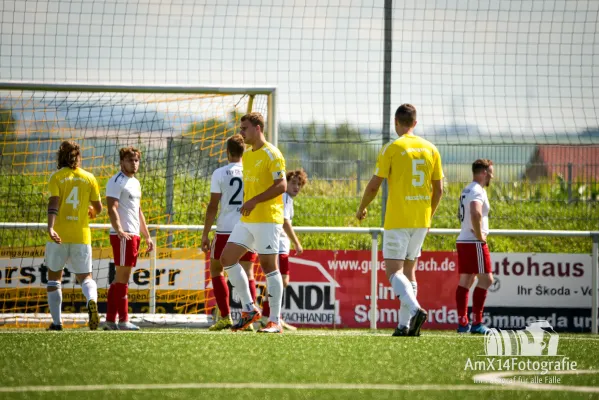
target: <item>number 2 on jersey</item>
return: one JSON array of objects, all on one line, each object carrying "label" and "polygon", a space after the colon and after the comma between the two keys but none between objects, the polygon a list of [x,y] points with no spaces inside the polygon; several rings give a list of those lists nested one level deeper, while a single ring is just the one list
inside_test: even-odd
[{"label": "number 2 on jersey", "polygon": [[235,182],[236,183],[238,184],[237,188],[235,192],[229,201],[230,206],[231,205],[240,205],[242,204],[242,200],[237,200],[237,196],[241,193],[243,187],[243,183],[241,178],[237,177],[233,177],[230,181],[230,186],[234,186]]},{"label": "number 2 on jersey", "polygon": [[71,204],[74,209],[78,209],[79,202],[78,191],[78,187],[74,186],[71,191],[69,195],[67,197],[65,201],[67,204]]}]

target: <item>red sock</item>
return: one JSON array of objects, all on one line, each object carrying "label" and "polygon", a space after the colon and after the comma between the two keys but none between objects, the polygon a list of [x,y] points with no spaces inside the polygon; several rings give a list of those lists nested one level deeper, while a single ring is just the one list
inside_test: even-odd
[{"label": "red sock", "polygon": [[222,318],[226,317],[230,315],[229,294],[229,288],[227,284],[226,278],[223,276],[211,277],[213,287],[214,295]]},{"label": "red sock", "polygon": [[474,325],[482,323],[483,315],[484,305],[487,295],[487,289],[483,289],[479,287],[475,287],[473,294],[473,315],[474,313],[473,321]]},{"label": "red sock", "polygon": [[107,305],[106,322],[116,322],[117,311],[118,307],[118,302],[117,293],[118,289],[115,288],[116,283],[112,283],[108,289],[107,300]]},{"label": "red sock", "polygon": [[256,291],[256,282],[253,278],[252,280],[249,280],[249,288],[253,302],[256,303],[257,292]]},{"label": "red sock", "polygon": [[118,283],[114,284],[116,294],[115,295],[117,303],[117,307],[118,315],[119,322],[124,322],[128,321],[128,284]]},{"label": "red sock", "polygon": [[266,298],[263,302],[262,307],[262,316],[269,317],[270,315],[270,309],[269,302]]},{"label": "red sock", "polygon": [[456,292],[456,302],[458,318],[458,323],[462,326],[466,326],[468,323],[468,307],[469,289],[458,285]]}]

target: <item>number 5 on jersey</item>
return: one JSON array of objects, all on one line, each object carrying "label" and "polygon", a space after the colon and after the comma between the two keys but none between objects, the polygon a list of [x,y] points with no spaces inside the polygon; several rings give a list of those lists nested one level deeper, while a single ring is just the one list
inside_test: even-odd
[{"label": "number 5 on jersey", "polygon": [[424,159],[413,159],[412,162],[412,173],[413,175],[412,184],[414,187],[418,187],[423,186],[425,180],[425,176],[424,171],[418,170],[418,166],[426,164]]}]

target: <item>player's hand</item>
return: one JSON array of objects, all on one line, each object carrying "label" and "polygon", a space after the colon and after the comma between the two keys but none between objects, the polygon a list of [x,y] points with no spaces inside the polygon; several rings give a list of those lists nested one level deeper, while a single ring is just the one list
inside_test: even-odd
[{"label": "player's hand", "polygon": [[89,219],[94,219],[96,216],[97,215],[95,210],[93,206],[91,205],[89,205],[88,208],[88,215]]},{"label": "player's hand", "polygon": [[243,216],[249,216],[251,212],[256,206],[256,202],[252,199],[250,199],[242,205],[240,211]]},{"label": "player's hand", "polygon": [[209,251],[210,247],[210,241],[208,237],[202,237],[201,246],[202,251],[206,253]]},{"label": "player's hand", "polygon": [[151,252],[154,248],[154,244],[151,238],[152,237],[145,238],[147,247],[147,252]]},{"label": "player's hand", "polygon": [[356,214],[356,218],[360,221],[365,219],[367,215],[367,209],[363,209],[363,210],[358,209],[357,213]]},{"label": "player's hand", "polygon": [[121,239],[131,240],[132,239],[132,235],[128,233],[121,230],[120,229],[117,233],[117,236]]},{"label": "player's hand", "polygon": [[48,228],[48,233],[51,239],[56,243],[60,244],[62,240],[61,239],[57,232],[52,228]]},{"label": "player's hand", "polygon": [[299,256],[300,255],[302,254],[304,250],[303,249],[301,245],[299,244],[298,243],[295,247],[295,254]]}]

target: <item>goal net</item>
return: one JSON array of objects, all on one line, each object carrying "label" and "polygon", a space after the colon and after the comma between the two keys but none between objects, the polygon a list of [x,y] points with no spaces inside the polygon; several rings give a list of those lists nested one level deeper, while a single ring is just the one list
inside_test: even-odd
[{"label": "goal net", "polygon": [[[0,326],[43,326],[50,322],[46,297],[47,269],[44,264],[49,176],[56,170],[56,152],[62,140],[74,140],[82,147],[82,167],[95,175],[99,182],[104,205],[106,180],[120,169],[118,155],[120,147],[135,146],[143,152],[138,176],[142,187],[142,207],[149,225],[203,225],[206,207],[210,196],[210,177],[213,171],[227,162],[225,146],[226,139],[238,131],[240,117],[251,110],[261,112],[266,118],[266,135],[276,142],[275,88],[172,87],[20,84],[0,82],[0,264]],[[144,324],[205,325],[211,322],[209,315],[214,304],[205,254],[201,250],[201,232],[197,230],[177,230],[151,229],[157,248],[155,254],[147,253],[143,239],[139,260],[130,280],[129,303],[132,321]],[[107,289],[115,273],[108,233],[109,217],[104,212],[92,222],[99,225],[92,230],[93,276],[98,284],[100,313],[105,312]],[[66,325],[84,325],[87,320],[85,299],[67,265],[62,283],[64,321]]]}]

